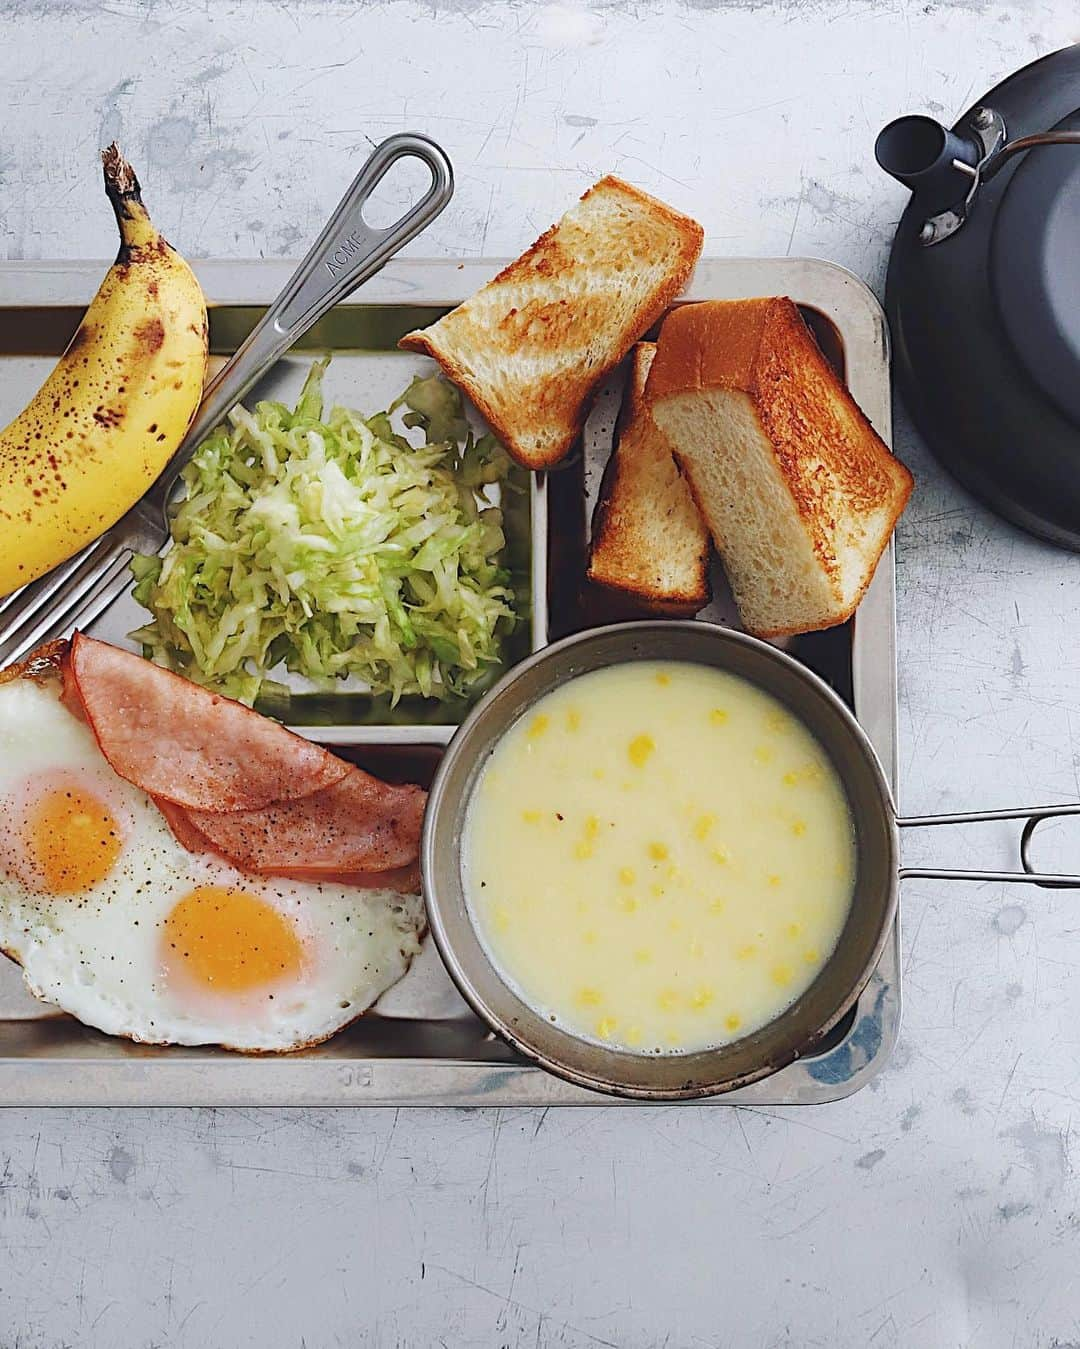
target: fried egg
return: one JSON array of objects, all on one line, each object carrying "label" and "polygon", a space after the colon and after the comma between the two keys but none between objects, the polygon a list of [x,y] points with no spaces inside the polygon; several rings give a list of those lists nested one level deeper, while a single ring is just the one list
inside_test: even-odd
[{"label": "fried egg", "polygon": [[191,854],[176,840],[151,798],[113,773],[88,728],[61,704],[57,685],[18,678],[0,686],[0,948],[20,964],[31,992],[106,1033],[151,1043],[216,1044],[248,1051],[288,1051],[320,1042],[355,1018],[404,974],[418,949],[424,914],[420,896],[331,884],[313,884],[250,876],[209,855]]}]

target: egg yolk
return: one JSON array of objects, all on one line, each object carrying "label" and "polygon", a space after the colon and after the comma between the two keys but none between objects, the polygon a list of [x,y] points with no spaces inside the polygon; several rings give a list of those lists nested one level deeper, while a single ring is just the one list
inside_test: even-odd
[{"label": "egg yolk", "polygon": [[304,949],[293,923],[258,895],[224,886],[206,885],[187,893],[176,904],[165,919],[164,934],[169,964],[181,970],[192,981],[213,992],[242,993],[300,975],[304,967]]},{"label": "egg yolk", "polygon": [[22,837],[25,860],[34,874],[35,882],[49,894],[62,895],[77,894],[102,881],[109,875],[121,851],[122,839],[115,816],[100,799],[76,784],[49,790],[31,803],[24,814]]}]

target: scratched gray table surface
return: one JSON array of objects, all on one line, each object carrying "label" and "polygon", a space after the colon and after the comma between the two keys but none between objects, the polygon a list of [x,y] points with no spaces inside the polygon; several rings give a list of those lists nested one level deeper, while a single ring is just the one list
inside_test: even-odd
[{"label": "scratched gray table surface", "polygon": [[[1027,889],[918,884],[902,895],[906,1022],[889,1069],[854,1099],[818,1109],[590,1109],[574,1111],[0,1111],[0,1346],[13,1346],[592,1345],[1061,1346],[1080,1341],[1080,1155],[1071,1128],[1080,1093],[1080,916],[1075,898]],[[404,128],[430,131],[445,143],[459,172],[455,202],[413,251],[442,255],[514,253],[595,177],[612,169],[700,217],[712,252],[824,255],[880,284],[902,194],[873,168],[872,137],[887,117],[921,108],[949,118],[1012,68],[1080,36],[1072,0],[722,0],[718,3],[534,4],[188,1],[0,0],[0,257],[107,257],[114,241],[94,166],[96,149],[116,135],[140,169],[150,203],[169,236],[192,257],[299,254],[373,139]],[[1080,795],[1080,561],[1010,532],[946,481],[899,416],[898,447],[920,482],[898,537],[903,807],[917,813]],[[1011,861],[1006,826],[947,842],[960,863]]]}]

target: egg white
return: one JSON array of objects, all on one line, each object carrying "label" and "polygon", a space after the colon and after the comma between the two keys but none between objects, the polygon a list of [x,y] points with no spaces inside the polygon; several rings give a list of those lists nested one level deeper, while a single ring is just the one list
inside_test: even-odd
[{"label": "egg white", "polygon": [[[214,857],[191,854],[177,842],[151,798],[113,773],[88,728],[61,705],[56,684],[19,679],[0,686],[0,830],[8,833],[0,850],[0,947],[21,965],[28,988],[36,995],[106,1033],[151,1043],[216,1044],[248,1051],[285,1051],[320,1042],[354,1019],[404,974],[418,949],[424,923],[423,906],[418,895],[247,876]],[[293,980],[241,994],[201,994],[170,975],[163,954],[162,926],[176,902],[195,888],[209,885],[229,887],[256,895],[294,922],[306,954],[303,973]],[[18,845],[12,836],[14,804],[57,772],[71,775],[110,808],[120,825],[122,850],[108,877],[78,894],[61,896],[34,894],[13,864]]]}]

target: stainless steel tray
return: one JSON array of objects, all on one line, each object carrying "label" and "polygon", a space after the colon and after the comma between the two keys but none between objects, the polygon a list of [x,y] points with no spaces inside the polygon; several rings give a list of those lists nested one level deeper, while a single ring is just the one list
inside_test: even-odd
[{"label": "stainless steel tray", "polygon": [[[324,1046],[292,1056],[248,1058],[213,1049],[154,1048],[104,1037],[29,997],[16,966],[0,965],[0,1102],[11,1105],[495,1105],[616,1104],[615,1100],[578,1089],[521,1062],[473,1016],[447,978],[429,941],[407,976],[368,1015]],[[857,400],[886,441],[892,433],[885,319],[872,293],[852,274],[823,261],[779,260],[703,260],[686,299],[788,294],[799,302],[827,352],[842,370]],[[393,349],[397,336],[472,292],[502,264],[493,260],[463,262],[395,262],[363,289],[362,304],[342,305],[306,339],[311,349],[339,352],[331,392],[360,407],[374,407],[404,386],[418,360]],[[538,484],[532,498],[532,645],[579,626],[619,616],[580,586],[587,523],[610,442],[620,386],[616,378],[601,394],[587,428],[582,452]],[[104,273],[104,263],[0,263],[0,422],[15,412],[48,372]],[[825,1102],[854,1093],[882,1069],[895,1043],[900,1017],[899,935],[896,930],[869,985],[826,1049],[749,1088],[709,1102],[771,1105]],[[829,679],[853,705],[896,789],[896,692],[893,558],[889,549],[853,624],[792,643],[793,652]],[[229,351],[291,273],[292,263],[210,263],[196,267],[212,306],[212,346]],[[300,726],[380,771],[429,773],[453,727]],[[734,623],[734,613],[719,577],[716,600],[703,618]],[[115,640],[138,614],[118,605],[101,628]],[[278,381],[297,377],[296,357],[273,376]]]},{"label": "stainless steel tray", "polygon": [[[312,327],[286,357],[278,362],[249,395],[249,404],[264,398],[294,403],[313,359],[327,350],[335,355],[323,382],[329,399],[371,413],[389,406],[417,372],[429,373],[434,364],[426,357],[397,350],[397,339],[411,328],[432,322],[454,302],[437,300],[404,304],[341,305]],[[339,681],[330,692],[280,668],[273,671],[274,683],[290,692],[256,706],[311,738],[330,745],[446,744],[474,700],[446,703],[406,698],[394,709],[385,697],[373,698],[360,680]],[[508,563],[517,597],[517,610],[524,620],[506,643],[511,660],[543,647],[547,640],[547,526],[545,477],[514,467],[511,474],[513,490],[502,494]],[[238,269],[253,281],[239,290],[240,300],[216,288],[216,265],[197,268],[210,301],[211,362],[231,354],[248,334],[278,285],[277,266],[241,264]],[[31,335],[60,352],[76,326],[80,311],[75,305],[58,306],[29,305]],[[147,613],[126,593],[90,628],[95,634],[119,645],[131,645],[126,635],[147,620]],[[30,365],[19,351],[0,368],[0,397],[18,407],[21,393],[32,393],[37,381],[23,378]],[[100,268],[80,266],[66,295],[86,302],[92,296]],[[484,429],[480,417],[470,408],[467,413],[475,428]]]}]

